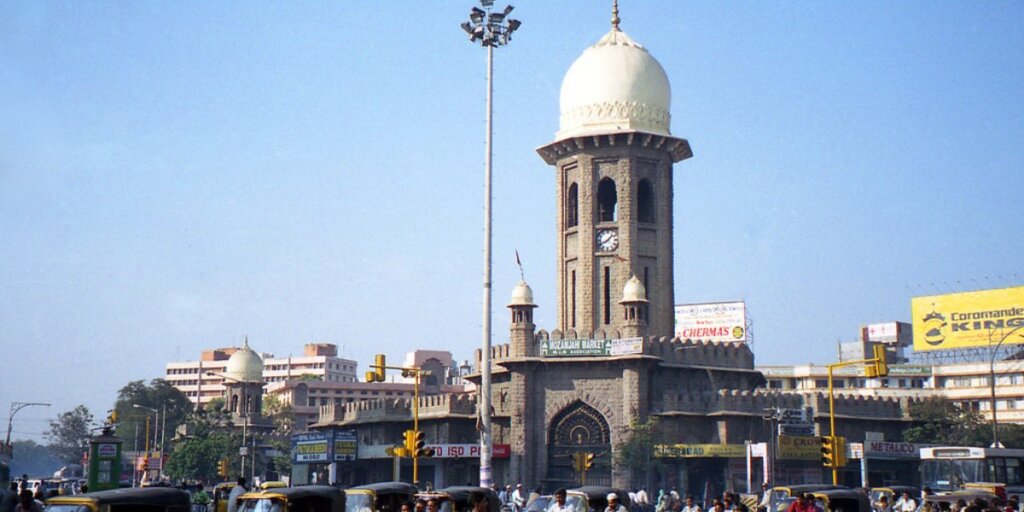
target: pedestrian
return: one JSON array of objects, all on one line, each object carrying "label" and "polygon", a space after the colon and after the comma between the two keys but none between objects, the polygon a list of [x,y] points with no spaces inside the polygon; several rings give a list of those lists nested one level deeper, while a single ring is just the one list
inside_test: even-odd
[{"label": "pedestrian", "polygon": [[1019,495],[1012,495],[1004,508],[1004,512],[1019,512],[1020,508],[1019,499]]},{"label": "pedestrian", "polygon": [[812,502],[814,498],[807,494],[798,494],[794,502],[792,502],[786,512],[814,512],[815,508]]},{"label": "pedestrian", "polygon": [[917,509],[917,502],[912,498],[908,492],[904,492],[902,502],[897,512],[915,512]]},{"label": "pedestrian", "polygon": [[427,501],[427,512],[438,512],[439,508],[439,504],[437,500],[438,499],[432,498]]},{"label": "pedestrian", "polygon": [[238,512],[239,499],[241,495],[247,492],[246,484],[248,483],[245,477],[239,477],[236,483],[236,486],[232,488],[228,497],[227,512]]},{"label": "pedestrian", "polygon": [[767,512],[770,504],[771,497],[770,486],[768,482],[763,482],[761,485],[761,494],[756,508],[756,512]]},{"label": "pedestrian", "polygon": [[688,494],[685,498],[685,505],[682,509],[682,512],[702,512],[701,506],[695,502],[693,495]]},{"label": "pedestrian", "polygon": [[12,481],[7,491],[0,500],[0,512],[13,512],[19,501],[18,486],[18,481]]},{"label": "pedestrian", "polygon": [[649,509],[650,505],[650,500],[645,486],[641,486],[641,488],[637,491],[636,495],[636,501],[639,506],[641,511],[645,512]]},{"label": "pedestrian", "polygon": [[25,489],[20,492],[19,497],[19,502],[15,508],[15,512],[42,512],[43,508],[42,502],[35,500],[33,492],[29,489]]},{"label": "pedestrian", "polygon": [[614,493],[610,493],[606,496],[607,502],[607,506],[604,512],[627,512],[626,508],[620,504],[618,494]]},{"label": "pedestrian", "polygon": [[403,502],[401,506],[401,512],[413,512],[414,506],[411,502]]},{"label": "pedestrian", "polygon": [[470,501],[473,505],[472,512],[488,512],[488,504],[487,500],[483,494],[477,493],[471,493],[470,497]]},{"label": "pedestrian", "polygon": [[873,509],[877,512],[891,512],[891,507],[889,501],[888,496],[883,494],[876,503],[873,504]]},{"label": "pedestrian", "polygon": [[725,505],[723,501],[718,499],[715,499],[712,504],[712,508],[713,512],[725,512]]},{"label": "pedestrian", "polygon": [[664,489],[660,489],[656,502],[655,507],[655,512],[669,512],[670,505],[671,499],[668,494],[665,493]]},{"label": "pedestrian", "polygon": [[512,494],[513,512],[518,512],[524,509],[526,504],[527,496],[525,492],[521,483],[518,483],[516,487]]},{"label": "pedestrian", "polygon": [[554,494],[554,503],[548,508],[547,512],[571,512],[572,508],[566,503],[567,493],[566,488],[558,488]]},{"label": "pedestrian", "polygon": [[508,505],[511,501],[512,488],[510,484],[506,484],[504,488],[498,495],[500,504],[503,505]]},{"label": "pedestrian", "polygon": [[210,496],[204,489],[202,482],[197,484],[195,492],[192,494],[193,512],[206,512],[211,500]]},{"label": "pedestrian", "polygon": [[426,500],[420,498],[416,500],[414,507],[415,512],[426,512]]}]

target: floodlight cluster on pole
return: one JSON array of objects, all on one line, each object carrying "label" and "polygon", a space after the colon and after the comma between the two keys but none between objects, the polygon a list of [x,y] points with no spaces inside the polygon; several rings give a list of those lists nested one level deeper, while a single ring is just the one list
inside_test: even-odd
[{"label": "floodlight cluster on pole", "polygon": [[514,8],[510,5],[499,12],[492,11],[494,0],[480,0],[480,7],[472,7],[468,21],[461,24],[471,42],[480,44],[487,49],[486,130],[485,153],[485,201],[483,303],[483,338],[481,362],[481,383],[478,393],[478,402],[480,422],[480,487],[490,487],[492,482],[491,397],[491,308],[492,284],[491,259],[492,189],[491,185],[492,165],[493,101],[493,48],[508,44],[513,33],[521,26],[521,22],[508,17]]}]

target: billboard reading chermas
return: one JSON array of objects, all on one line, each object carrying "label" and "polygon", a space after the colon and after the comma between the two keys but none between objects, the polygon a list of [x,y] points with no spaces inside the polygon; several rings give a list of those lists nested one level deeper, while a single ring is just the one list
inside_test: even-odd
[{"label": "billboard reading chermas", "polygon": [[983,347],[1003,343],[1024,343],[1024,287],[1006,288],[912,298],[913,334],[913,343],[915,351]]}]

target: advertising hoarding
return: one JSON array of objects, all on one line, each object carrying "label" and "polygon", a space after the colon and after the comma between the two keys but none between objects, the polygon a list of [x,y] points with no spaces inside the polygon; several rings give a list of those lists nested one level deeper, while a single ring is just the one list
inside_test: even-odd
[{"label": "advertising hoarding", "polygon": [[682,339],[696,339],[720,342],[729,341],[738,342],[747,341],[746,324],[746,313],[745,302],[725,302],[675,305],[675,317],[676,335]]},{"label": "advertising hoarding", "polygon": [[1013,330],[1021,333],[1024,329],[1016,330],[1024,325],[1024,287],[1015,287],[912,298],[913,336],[914,350],[919,351],[981,347],[1003,343],[1024,343],[1024,336],[1013,335]]},{"label": "advertising hoarding", "polygon": [[593,357],[625,355],[642,353],[643,347],[643,338],[610,339],[569,339],[541,340],[541,357]]},{"label": "advertising hoarding", "polygon": [[333,432],[310,432],[308,433],[297,434],[292,436],[292,459],[293,463],[326,463],[331,461],[333,444]]},{"label": "advertising hoarding", "polygon": [[746,456],[746,445],[740,444],[676,444],[672,445],[655,445],[655,456],[662,458],[703,458],[707,457],[722,458],[742,458]]},{"label": "advertising hoarding", "polygon": [[334,439],[333,443],[334,449],[334,453],[333,460],[337,462],[346,461],[354,461],[357,457],[357,437],[354,430],[340,430],[334,432]]}]

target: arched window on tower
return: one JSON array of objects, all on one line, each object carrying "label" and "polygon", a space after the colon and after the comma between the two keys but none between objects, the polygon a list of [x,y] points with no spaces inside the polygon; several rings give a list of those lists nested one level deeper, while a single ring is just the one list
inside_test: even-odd
[{"label": "arched window on tower", "polygon": [[655,221],[654,194],[653,187],[648,179],[643,179],[639,182],[637,200],[638,209],[637,212],[639,222],[653,223]]},{"label": "arched window on tower", "polygon": [[566,228],[574,227],[578,225],[578,186],[576,183],[572,183],[569,188],[566,203]]},{"label": "arched window on tower", "polygon": [[598,198],[599,222],[615,222],[617,219],[617,196],[615,182],[609,178],[604,178],[599,182],[598,189]]}]

